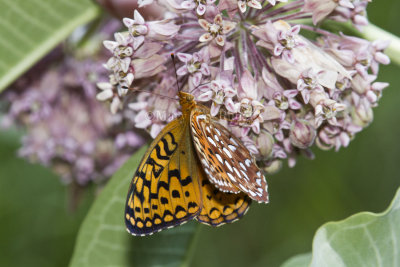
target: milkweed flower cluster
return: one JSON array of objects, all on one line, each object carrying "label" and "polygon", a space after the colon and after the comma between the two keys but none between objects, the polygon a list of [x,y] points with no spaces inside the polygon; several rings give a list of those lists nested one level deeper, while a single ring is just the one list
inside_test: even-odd
[{"label": "milkweed flower cluster", "polygon": [[[105,66],[110,72],[109,82],[97,84],[101,91],[96,98],[111,101],[111,110],[113,114],[128,109],[135,111],[134,123],[137,128],[147,129],[154,138],[171,118],[167,116],[147,116],[146,114],[177,114],[179,107],[175,98],[178,89],[174,81],[177,74],[179,84],[182,89],[195,95],[197,101],[209,106],[211,115],[219,119],[239,138],[257,158],[260,165],[268,172],[274,172],[285,158],[290,166],[294,166],[299,155],[314,156],[310,149],[314,144],[322,149],[347,147],[351,139],[373,120],[373,110],[388,84],[376,81],[380,64],[389,64],[389,59],[383,52],[389,42],[379,40],[372,42],[356,37],[328,31],[319,27],[323,21],[335,20],[341,22],[350,21],[358,30],[368,24],[366,13],[367,0],[298,0],[294,1],[264,0],[222,0],[218,1],[166,0],[161,3],[169,10],[161,20],[148,21],[135,9],[132,18],[122,19],[127,31],[115,33],[115,40],[103,42],[112,55]],[[170,56],[171,52],[178,56],[176,74]],[[147,0],[138,3],[143,6],[154,2]],[[305,36],[317,36],[313,40]]]},{"label": "milkweed flower cluster", "polygon": [[[49,167],[62,178],[62,182],[68,184],[73,183],[82,186],[86,185],[90,182],[100,183],[108,179],[143,142],[142,138],[130,130],[132,125],[126,123],[124,118],[121,114],[113,115],[109,112],[108,107],[95,99],[97,89],[93,80],[103,77],[107,79],[107,74],[101,67],[101,62],[104,58],[78,59],[71,57],[60,58],[60,50],[58,49],[52,54],[58,54],[55,58],[49,56],[16,82],[2,97],[2,101],[7,110],[1,121],[3,128],[15,125],[23,128],[22,144],[18,154],[34,163],[39,163]],[[51,65],[57,66],[47,69]]]}]

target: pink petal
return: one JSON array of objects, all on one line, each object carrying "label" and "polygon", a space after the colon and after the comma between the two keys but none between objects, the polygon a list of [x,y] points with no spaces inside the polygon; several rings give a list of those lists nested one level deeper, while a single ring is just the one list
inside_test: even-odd
[{"label": "pink petal", "polygon": [[197,14],[200,16],[204,15],[204,14],[206,11],[206,6],[202,5],[204,4],[199,4],[199,5],[196,10]]},{"label": "pink petal", "polygon": [[225,103],[224,104],[227,110],[233,113],[237,112],[236,111],[235,105],[232,100],[232,99],[228,97],[228,98],[225,99]]},{"label": "pink petal", "polygon": [[161,124],[153,124],[150,131],[150,134],[152,138],[156,138],[157,136],[161,131],[163,127]]},{"label": "pink petal", "polygon": [[219,14],[215,16],[214,21],[215,24],[221,25],[223,20],[221,14]]},{"label": "pink petal", "polygon": [[238,7],[241,12],[242,13],[246,12],[247,6],[245,1],[238,1]]},{"label": "pink petal", "polygon": [[289,105],[291,109],[296,110],[301,109],[302,105],[298,102],[296,100],[290,99],[289,100]]},{"label": "pink petal", "polygon": [[212,38],[212,37],[210,33],[206,33],[202,35],[201,35],[199,39],[200,42],[207,42],[213,39]]},{"label": "pink petal", "polygon": [[208,64],[204,63],[202,63],[201,66],[200,71],[201,71],[203,75],[209,76],[210,74],[210,70],[208,66]]},{"label": "pink petal", "polygon": [[276,46],[275,44],[274,51],[274,55],[276,56],[280,56],[284,50],[284,48],[281,44],[277,44]]},{"label": "pink petal", "polygon": [[294,35],[296,35],[300,32],[301,26],[299,25],[295,25],[295,26],[291,28],[290,33]]},{"label": "pink petal", "polygon": [[181,4],[181,6],[182,8],[191,10],[195,8],[196,6],[196,4],[192,1],[183,1]]},{"label": "pink petal", "polygon": [[102,91],[96,95],[97,100],[102,101],[104,101],[113,97],[113,93],[112,90],[105,90],[103,91]]},{"label": "pink petal", "polygon": [[143,44],[143,43],[145,39],[145,37],[143,36],[136,36],[138,37],[134,37],[133,40],[133,46],[134,50],[137,50],[140,45]]},{"label": "pink petal", "polygon": [[144,19],[141,15],[137,10],[134,10],[134,16],[135,24],[141,24],[141,25],[145,23],[145,21]]},{"label": "pink petal", "polygon": [[180,61],[186,63],[190,60],[192,59],[192,55],[184,53],[177,53],[177,56]]},{"label": "pink petal", "polygon": [[188,72],[187,66],[185,65],[181,67],[177,70],[177,75],[180,76],[186,75]]},{"label": "pink petal", "polygon": [[294,89],[290,89],[292,90],[285,90],[283,91],[283,95],[287,97],[287,98],[291,98],[295,97],[298,93],[298,90]]},{"label": "pink petal", "polygon": [[375,52],[374,58],[376,61],[382,64],[386,65],[390,63],[390,58],[388,56],[381,52],[377,52],[376,54]]},{"label": "pink petal", "polygon": [[247,69],[243,72],[242,77],[240,83],[242,89],[246,96],[251,99],[255,99],[257,95],[256,89],[255,87],[255,83],[253,78],[249,71]]},{"label": "pink petal", "polygon": [[210,24],[207,20],[203,19],[199,19],[198,21],[200,25],[204,30],[208,31],[209,27],[209,23]]},{"label": "pink petal", "polygon": [[135,22],[133,19],[127,18],[123,18],[123,24],[127,27],[129,28],[136,23]]},{"label": "pink petal", "polygon": [[194,73],[191,77],[191,81],[192,79],[193,84],[195,87],[199,86],[201,82],[202,76],[201,72],[198,72]]},{"label": "pink petal", "polygon": [[213,102],[211,107],[210,112],[211,116],[215,116],[217,115],[220,108],[220,105],[216,104],[214,103],[216,102]]},{"label": "pink petal", "polygon": [[247,5],[250,7],[257,9],[261,9],[262,7],[261,3],[256,0],[252,0],[248,2],[247,1]]},{"label": "pink petal", "polygon": [[212,99],[213,93],[212,91],[209,91],[205,92],[199,95],[197,98],[198,101],[204,102],[208,101]]},{"label": "pink petal", "polygon": [[216,40],[216,43],[220,46],[224,46],[225,42],[225,40],[223,36],[219,35],[218,35],[215,40]]}]

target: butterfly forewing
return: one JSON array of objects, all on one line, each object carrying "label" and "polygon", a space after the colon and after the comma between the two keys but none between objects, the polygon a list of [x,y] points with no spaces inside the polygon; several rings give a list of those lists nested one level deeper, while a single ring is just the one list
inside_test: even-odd
[{"label": "butterfly forewing", "polygon": [[250,153],[244,146],[242,142],[209,115],[207,108],[199,106],[198,108],[192,111],[191,120],[191,126],[192,134],[198,156],[203,167],[210,181],[218,188],[224,191],[232,192],[236,193],[241,191],[247,194],[253,199],[260,202],[268,202],[268,198],[267,185],[264,177]]},{"label": "butterfly forewing", "polygon": [[181,224],[193,218],[199,214],[201,210],[201,194],[198,181],[200,172],[198,164],[190,155],[195,153],[192,149],[190,133],[185,126],[185,121],[181,117],[168,124],[152,143],[137,170],[132,181],[128,194],[125,215],[125,220],[128,231],[134,235],[145,235],[160,231],[160,230]]}]

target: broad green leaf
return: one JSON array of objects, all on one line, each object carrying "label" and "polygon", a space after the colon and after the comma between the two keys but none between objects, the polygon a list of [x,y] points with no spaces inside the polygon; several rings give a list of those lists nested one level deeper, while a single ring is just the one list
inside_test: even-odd
[{"label": "broad green leaf", "polygon": [[180,266],[188,264],[190,258],[193,241],[197,227],[196,222],[191,222],[175,228],[162,231],[151,236],[143,237],[134,237],[127,233],[124,223],[124,212],[125,200],[132,177],[144,152],[144,148],[129,159],[111,179],[97,198],[90,210],[80,229],[77,240],[74,253],[70,265],[71,267],[102,266]]},{"label": "broad green leaf", "polygon": [[78,26],[87,23],[99,15],[99,8],[93,1],[89,0],[0,0],[0,91],[6,87],[63,40]]},{"label": "broad green leaf", "polygon": [[312,255],[311,253],[306,253],[304,254],[296,255],[285,262],[281,267],[293,267],[308,266],[311,261]]},{"label": "broad green leaf", "polygon": [[362,212],[354,215],[342,221],[336,222],[330,222],[322,226],[316,233],[313,243],[313,248],[312,259],[305,261],[306,257],[301,257],[297,256],[289,260],[283,265],[284,267],[297,266],[316,266],[320,267],[327,266],[333,266],[337,267],[344,266],[400,266],[400,190],[399,188],[393,201],[388,209],[382,213],[378,213]]}]

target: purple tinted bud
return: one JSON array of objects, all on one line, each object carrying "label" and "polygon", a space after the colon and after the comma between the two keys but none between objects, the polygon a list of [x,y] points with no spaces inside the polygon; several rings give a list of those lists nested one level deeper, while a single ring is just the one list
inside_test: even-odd
[{"label": "purple tinted bud", "polygon": [[295,120],[292,124],[289,137],[292,144],[297,147],[303,149],[310,147],[313,143],[316,135],[316,131],[307,120]]}]

